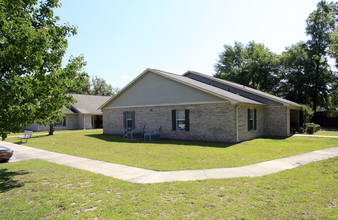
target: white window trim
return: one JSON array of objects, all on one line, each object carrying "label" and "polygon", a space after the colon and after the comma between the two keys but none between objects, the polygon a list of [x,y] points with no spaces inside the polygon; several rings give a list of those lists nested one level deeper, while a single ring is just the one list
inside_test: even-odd
[{"label": "white window trim", "polygon": [[[176,110],[176,130],[179,131],[184,131],[186,130],[185,125],[186,127],[185,122],[185,110]],[[182,129],[179,125],[182,124],[183,121],[183,125],[184,125]]]}]

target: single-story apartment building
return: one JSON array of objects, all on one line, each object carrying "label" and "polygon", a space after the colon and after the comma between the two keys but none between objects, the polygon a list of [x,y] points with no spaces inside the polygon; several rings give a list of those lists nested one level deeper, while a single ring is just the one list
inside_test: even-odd
[{"label": "single-story apartment building", "polygon": [[192,71],[179,75],[154,69],[146,69],[115,96],[111,98],[99,108],[103,111],[103,134],[123,135],[128,130],[142,130],[146,132],[160,132],[161,138],[224,142],[238,142],[264,136],[273,136],[286,137],[299,126],[301,105],[296,103],[264,92],[235,83]]},{"label": "single-story apartment building", "polygon": [[[65,108],[63,111],[64,117],[64,121],[60,123],[55,124],[55,130],[72,130],[89,129],[102,128],[103,122],[102,111],[98,109],[101,105],[111,98],[110,96],[82,95],[84,94],[71,94],[77,102],[72,105],[70,109]],[[44,131],[49,130],[49,126],[40,125],[35,122],[26,129],[34,131]]]}]

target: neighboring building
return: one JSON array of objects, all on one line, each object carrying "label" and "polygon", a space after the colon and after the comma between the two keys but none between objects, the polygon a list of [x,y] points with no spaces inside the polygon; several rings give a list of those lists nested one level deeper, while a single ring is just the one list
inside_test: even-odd
[{"label": "neighboring building", "polygon": [[[103,119],[101,110],[98,109],[101,105],[111,98],[110,96],[97,96],[93,95],[71,94],[77,101],[70,109],[64,109],[63,112],[65,116],[63,122],[55,125],[55,130],[68,130],[87,129],[102,128]],[[27,129],[34,131],[42,131],[49,130],[49,126],[39,125],[35,122],[30,125]]]},{"label": "neighboring building", "polygon": [[275,136],[286,137],[299,126],[299,117],[301,105],[248,87],[192,71],[186,72],[183,76],[148,68],[117,94],[100,107],[103,113],[103,134],[123,135],[126,130],[143,130],[147,132],[161,132],[161,138],[225,142],[238,142],[264,136]]}]

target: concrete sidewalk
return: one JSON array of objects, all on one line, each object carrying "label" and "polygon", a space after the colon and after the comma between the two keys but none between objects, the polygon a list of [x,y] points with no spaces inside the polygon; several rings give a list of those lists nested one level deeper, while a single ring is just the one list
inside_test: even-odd
[{"label": "concrete sidewalk", "polygon": [[295,134],[290,137],[298,137],[296,136],[301,137],[316,137],[331,138],[338,138],[338,136],[334,136],[320,135],[305,134]]},{"label": "concrete sidewalk", "polygon": [[292,156],[250,165],[239,167],[196,170],[166,171],[155,171],[112,163],[95,160],[48,151],[11,143],[0,141],[0,145],[8,147],[14,150],[14,154],[10,162],[33,159],[41,159],[46,161],[64,165],[97,173],[135,183],[155,183],[177,181],[185,181],[209,179],[244,177],[257,177],[270,174],[297,167],[308,163],[332,158],[338,156],[338,147],[330,148],[325,149]]}]

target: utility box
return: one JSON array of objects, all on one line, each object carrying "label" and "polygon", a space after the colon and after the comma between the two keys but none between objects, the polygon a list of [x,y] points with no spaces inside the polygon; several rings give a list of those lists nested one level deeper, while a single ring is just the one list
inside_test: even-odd
[{"label": "utility box", "polygon": [[144,136],[144,141],[153,141],[160,140],[160,133],[145,133]]}]

